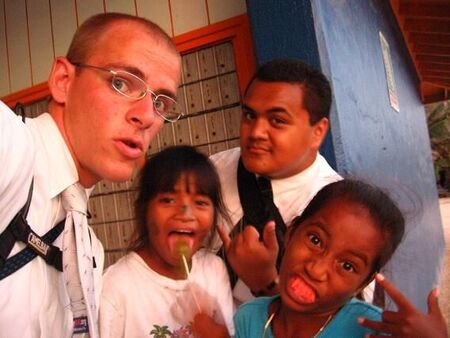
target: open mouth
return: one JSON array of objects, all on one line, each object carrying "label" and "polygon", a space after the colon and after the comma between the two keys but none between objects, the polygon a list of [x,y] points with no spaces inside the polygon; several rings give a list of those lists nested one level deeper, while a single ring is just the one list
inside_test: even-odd
[{"label": "open mouth", "polygon": [[139,148],[139,146],[135,143],[131,141],[127,140],[128,141],[124,141],[125,144],[131,148]]},{"label": "open mouth", "polygon": [[297,301],[297,302],[302,303],[310,304],[315,302],[317,297],[316,291],[307,283],[299,276],[294,276],[289,279],[288,284],[288,291],[291,297]]},{"label": "open mouth", "polygon": [[183,254],[189,261],[193,254],[193,249],[195,238],[195,234],[192,230],[182,229],[178,229],[169,232],[168,238],[168,242],[171,254],[175,257],[180,258]]}]

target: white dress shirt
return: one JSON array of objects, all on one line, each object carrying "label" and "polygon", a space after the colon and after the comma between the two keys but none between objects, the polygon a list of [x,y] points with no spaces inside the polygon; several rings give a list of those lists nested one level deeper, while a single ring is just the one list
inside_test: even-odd
[{"label": "white dress shirt", "polygon": [[[35,232],[42,236],[66,216],[62,207],[60,193],[68,186],[78,181],[78,174],[72,157],[52,117],[46,113],[34,119],[27,119],[25,125],[3,104],[0,108],[1,119],[0,130],[0,163],[8,169],[0,175],[0,212],[7,215],[0,219],[0,231],[4,230],[13,216],[25,203],[32,177],[34,177],[33,195],[27,218],[28,223]],[[11,275],[0,281],[0,337],[72,337],[73,322],[69,299],[64,285],[63,274],[47,264],[42,258],[36,257],[29,263]],[[91,230],[92,246],[97,267],[94,271],[97,305],[99,302],[104,255],[102,245]],[[10,255],[17,253],[26,246],[22,243],[16,243]],[[17,191],[17,198],[12,201],[4,191]],[[62,244],[61,234],[54,243],[59,248]],[[29,171],[30,161],[33,166]],[[14,123],[9,121],[16,119]]]}]

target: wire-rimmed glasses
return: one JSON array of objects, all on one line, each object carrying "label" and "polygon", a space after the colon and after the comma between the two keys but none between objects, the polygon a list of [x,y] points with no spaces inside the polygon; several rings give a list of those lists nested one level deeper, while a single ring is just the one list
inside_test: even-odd
[{"label": "wire-rimmed glasses", "polygon": [[144,80],[137,76],[127,71],[121,70],[113,70],[92,65],[80,63],[73,63],[74,66],[79,67],[89,68],[102,71],[111,74],[111,85],[113,89],[122,95],[130,99],[137,100],[143,99],[149,92],[152,97],[153,105],[157,113],[165,120],[171,122],[176,122],[183,114],[177,108],[177,102],[172,98],[163,94],[157,94],[152,91]]}]

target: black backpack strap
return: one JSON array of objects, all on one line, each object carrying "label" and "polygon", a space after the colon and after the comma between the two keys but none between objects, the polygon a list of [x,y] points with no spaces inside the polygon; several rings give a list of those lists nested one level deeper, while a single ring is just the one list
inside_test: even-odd
[{"label": "black backpack strap", "polygon": [[0,271],[0,280],[8,276],[21,268],[37,256],[38,254],[45,259],[46,263],[55,267],[58,271],[62,271],[62,251],[57,247],[46,243],[51,243],[60,235],[64,228],[65,224],[65,220],[63,220],[41,237],[35,238],[36,242],[40,243],[41,248],[49,247],[44,256],[42,251],[37,250],[33,247],[27,245],[27,247],[13,256],[7,259],[3,267]]},{"label": "black backpack strap", "polygon": [[[276,232],[279,249],[276,266],[279,271],[282,256],[284,252],[284,236],[287,228],[279,211],[273,201],[273,197],[270,180],[266,178],[256,178],[255,174],[248,171],[243,164],[241,157],[238,163],[237,178],[237,182],[240,201],[243,211],[243,216],[234,227],[231,233],[231,237],[241,232],[245,226],[250,225],[255,226],[259,233],[262,241],[263,231],[267,221],[274,220],[276,224]],[[233,288],[236,283],[238,278],[227,261],[222,249],[220,254],[225,260],[230,278],[230,283]]]},{"label": "black backpack strap", "polygon": [[31,201],[33,189],[34,180],[32,180],[29,190],[27,200],[25,204],[18,212],[11,221],[7,227],[0,235],[0,268],[1,270],[10,253],[17,239],[14,230],[16,223],[21,221],[21,219],[25,219],[28,213],[29,208]]},{"label": "black backpack strap", "polygon": [[274,220],[276,224],[276,232],[279,248],[279,252],[277,260],[277,269],[279,269],[282,255],[284,251],[284,236],[287,228],[279,211],[275,204],[274,205],[270,179],[264,178],[257,179],[255,175],[247,170],[243,164],[241,157],[238,164],[237,180],[239,196],[243,211],[244,216],[237,227],[237,231],[241,231],[243,226],[251,225],[255,226],[260,234],[262,240],[263,229],[268,221]]},{"label": "black backpack strap", "polygon": [[[33,187],[33,180],[30,186],[27,202],[16,215],[5,230],[0,236],[0,280],[8,276],[22,267],[38,255],[42,257],[48,264],[54,266],[57,270],[62,271],[62,254],[59,248],[50,244],[57,238],[64,228],[65,220],[62,221],[54,227],[42,237],[36,234],[30,227],[26,220],[27,213],[30,205]],[[16,241],[20,241],[25,243],[27,247],[15,255],[9,258],[8,257]]]}]

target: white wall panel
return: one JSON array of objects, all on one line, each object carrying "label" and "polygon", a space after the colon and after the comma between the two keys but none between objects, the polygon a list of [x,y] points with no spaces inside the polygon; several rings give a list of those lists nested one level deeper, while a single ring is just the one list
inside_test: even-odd
[{"label": "white wall panel", "polygon": [[10,72],[11,91],[14,92],[31,86],[31,73],[28,38],[26,14],[26,6],[24,0],[6,0],[5,4],[6,14],[6,30],[8,45]]},{"label": "white wall panel", "polygon": [[208,0],[208,5],[210,21],[211,24],[239,15],[246,13],[247,11],[245,0]]},{"label": "white wall panel", "polygon": [[5,16],[4,7],[4,0],[0,0],[0,81],[0,97],[4,96],[10,93],[9,77],[8,64],[8,60],[6,40],[5,22],[4,18]]},{"label": "white wall panel", "polygon": [[107,0],[105,1],[106,7],[106,12],[115,12],[124,13],[132,15],[136,15],[136,10],[134,0]]},{"label": "white wall panel", "polygon": [[77,27],[75,8],[75,2],[72,0],[50,0],[51,11],[53,27],[55,56],[59,56],[66,55],[69,46],[74,33]]},{"label": "white wall panel", "polygon": [[104,12],[103,0],[77,0],[76,3],[77,7],[78,19],[78,25],[80,25],[88,18],[93,15]]},{"label": "white wall panel", "polygon": [[171,3],[174,31],[175,36],[203,27],[208,25],[208,21],[205,0],[172,0]]},{"label": "white wall panel", "polygon": [[171,26],[170,19],[170,10],[168,0],[136,0],[137,8],[137,15],[148,19],[160,26],[169,36],[172,36]]},{"label": "white wall panel", "polygon": [[33,85],[47,81],[54,58],[50,13],[48,0],[33,0],[27,2],[29,33],[31,59],[32,81]]}]

